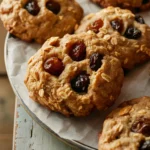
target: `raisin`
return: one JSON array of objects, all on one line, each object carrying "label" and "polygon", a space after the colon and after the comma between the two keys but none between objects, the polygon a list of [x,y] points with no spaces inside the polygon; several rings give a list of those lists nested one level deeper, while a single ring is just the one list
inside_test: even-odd
[{"label": "raisin", "polygon": [[14,34],[10,33],[9,34],[9,38],[17,38]]},{"label": "raisin", "polygon": [[40,9],[36,0],[30,0],[25,4],[24,8],[32,15],[35,16],[39,13]]},{"label": "raisin", "polygon": [[103,22],[100,18],[98,21],[97,19],[94,23],[90,24],[87,28],[87,30],[91,30],[96,33],[98,33],[100,28],[103,26]]},{"label": "raisin", "polygon": [[47,59],[44,64],[44,68],[46,72],[50,73],[51,75],[58,76],[61,74],[64,69],[64,66],[62,62],[59,58],[55,57],[50,57],[52,58]]},{"label": "raisin", "polygon": [[113,29],[116,30],[121,33],[123,30],[123,21],[118,19],[114,19],[116,20],[112,20],[110,23]]},{"label": "raisin", "polygon": [[85,59],[86,55],[86,47],[84,43],[85,42],[79,41],[75,43],[70,47],[69,55],[72,59],[72,60],[76,61],[80,61],[84,59]]},{"label": "raisin", "polygon": [[142,3],[142,4],[146,4],[150,2],[150,0],[143,0]]},{"label": "raisin", "polygon": [[145,140],[147,141],[142,142],[140,146],[139,150],[150,150],[150,140]]},{"label": "raisin", "polygon": [[71,85],[72,89],[77,92],[79,93],[86,92],[87,92],[90,81],[89,79],[89,75],[85,72],[82,72],[78,75],[73,79],[72,78]]},{"label": "raisin", "polygon": [[146,136],[150,136],[150,119],[144,118],[140,118],[139,120],[134,122],[132,126],[131,130],[136,133],[140,133]]},{"label": "raisin", "polygon": [[142,16],[138,15],[136,15],[135,18],[136,21],[142,24],[145,24],[145,22]]},{"label": "raisin", "polygon": [[135,7],[133,10],[134,13],[139,13],[141,10],[141,8],[139,7]]},{"label": "raisin", "polygon": [[130,28],[129,26],[125,32],[124,36],[127,38],[132,39],[136,39],[140,38],[142,34],[140,30],[134,27],[130,26]]},{"label": "raisin", "polygon": [[48,9],[54,13],[54,14],[58,14],[60,11],[60,4],[57,2],[50,0],[46,3],[47,10]]},{"label": "raisin", "polygon": [[90,57],[90,68],[95,71],[96,71],[101,67],[102,63],[103,55],[102,55],[98,53],[93,53]]}]

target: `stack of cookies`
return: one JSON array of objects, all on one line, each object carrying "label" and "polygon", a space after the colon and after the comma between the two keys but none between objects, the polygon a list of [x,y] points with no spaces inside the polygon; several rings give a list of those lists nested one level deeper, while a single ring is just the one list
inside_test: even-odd
[{"label": "stack of cookies", "polygon": [[[19,0],[3,0],[0,6],[0,16],[6,29],[12,34],[21,39],[28,42],[34,41],[40,43],[44,43],[37,53],[29,59],[26,75],[24,82],[29,92],[29,96],[35,101],[53,111],[59,112],[66,116],[74,116],[79,117],[88,115],[94,110],[105,110],[114,104],[120,94],[124,79],[124,70],[130,70],[140,64],[147,62],[150,58],[150,28],[140,15],[135,15],[129,10],[116,7],[109,7],[104,9],[99,12],[90,14],[86,16],[82,20],[83,11],[79,4],[72,0]],[[111,113],[105,121],[99,144],[99,150],[124,150],[126,149],[139,150],[137,149],[146,150],[150,149],[150,142],[149,138],[150,122],[149,116],[150,108],[150,97],[144,97],[123,103],[119,108]],[[122,5],[121,1],[97,1],[100,5],[105,6],[113,5],[116,6],[120,5],[125,7],[127,3],[129,7],[141,6],[141,10],[149,6],[150,1],[139,1],[139,5],[127,1]]]}]

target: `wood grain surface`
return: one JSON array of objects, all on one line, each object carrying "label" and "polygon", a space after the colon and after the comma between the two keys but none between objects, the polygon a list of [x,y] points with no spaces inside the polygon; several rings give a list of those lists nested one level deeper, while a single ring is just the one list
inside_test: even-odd
[{"label": "wood grain surface", "polygon": [[14,111],[15,97],[10,85],[7,77],[2,77],[0,76],[0,108],[0,150],[11,150],[12,148],[12,143],[13,131],[13,127]]},{"label": "wood grain surface", "polygon": [[[4,45],[5,41],[6,31],[4,28],[2,23],[0,19],[0,57],[1,55],[0,60],[0,73],[6,73],[6,71],[4,63]],[[0,1],[1,3],[1,0]]]},{"label": "wood grain surface", "polygon": [[73,148],[67,144],[64,143],[54,136],[49,133],[38,125],[27,113],[24,109],[19,102],[19,100],[16,100],[15,115],[13,141],[13,150],[82,150],[78,148]]}]

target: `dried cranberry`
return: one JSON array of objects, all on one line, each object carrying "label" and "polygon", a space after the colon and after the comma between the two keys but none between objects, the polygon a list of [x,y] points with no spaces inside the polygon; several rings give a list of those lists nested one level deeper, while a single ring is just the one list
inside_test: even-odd
[{"label": "dried cranberry", "polygon": [[84,43],[85,42],[79,41],[77,42],[72,45],[71,45],[69,53],[69,56],[75,61],[80,61],[84,59],[85,59],[86,55],[86,47]]},{"label": "dried cranberry", "polygon": [[93,23],[88,26],[87,30],[91,30],[96,33],[98,33],[100,28],[103,26],[103,22],[100,18],[99,20],[97,20]]},{"label": "dried cranberry", "polygon": [[90,57],[90,68],[95,71],[96,71],[101,67],[102,63],[103,55],[102,55],[98,53],[93,53]]},{"label": "dried cranberry", "polygon": [[86,92],[87,92],[88,87],[90,82],[89,77],[89,76],[86,72],[82,72],[74,78],[71,82],[71,86],[73,90],[79,93]]},{"label": "dried cranberry", "polygon": [[52,58],[47,59],[44,64],[44,67],[45,71],[55,76],[59,76],[62,72],[64,70],[64,66],[62,62],[59,58],[55,57],[50,57]]},{"label": "dried cranberry", "polygon": [[144,118],[140,118],[139,120],[133,123],[131,130],[136,133],[140,133],[146,136],[150,136],[150,119]]},{"label": "dried cranberry", "polygon": [[60,4],[57,2],[50,0],[46,3],[47,10],[48,9],[54,13],[54,14],[58,14],[60,11]]},{"label": "dried cranberry", "polygon": [[132,39],[136,39],[140,38],[142,34],[140,30],[134,27],[130,26],[131,27],[128,27],[124,35],[126,38]]},{"label": "dried cranberry", "polygon": [[121,33],[123,30],[123,21],[118,19],[114,19],[116,20],[112,20],[110,23],[113,29],[116,30]]},{"label": "dried cranberry", "polygon": [[39,13],[40,9],[36,0],[29,0],[25,5],[24,7],[28,12],[34,16],[35,16]]},{"label": "dried cranberry", "polygon": [[135,18],[136,21],[142,24],[145,24],[145,22],[142,16],[138,15],[136,15]]},{"label": "dried cranberry", "polygon": [[140,147],[139,150],[150,150],[150,140],[145,140],[147,141],[142,142]]}]

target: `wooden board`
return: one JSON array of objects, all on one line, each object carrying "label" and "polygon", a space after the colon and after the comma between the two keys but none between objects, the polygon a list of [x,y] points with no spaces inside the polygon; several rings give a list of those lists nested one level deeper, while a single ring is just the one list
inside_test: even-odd
[{"label": "wooden board", "polygon": [[[4,63],[4,56],[3,58],[4,54],[4,44],[6,33],[5,27],[4,29],[1,19],[0,21],[0,53],[1,57],[0,62],[0,73],[6,73],[6,71]],[[1,3],[1,0],[0,1]]]},{"label": "wooden board", "polygon": [[82,150],[78,148],[73,148],[67,144],[66,144],[59,140],[54,136],[49,133],[38,125],[27,113],[23,108],[19,102],[19,100],[16,100],[15,113],[14,127],[13,142],[13,150]]},{"label": "wooden board", "polygon": [[12,149],[12,145],[13,129],[13,124],[14,112],[15,96],[12,90],[7,77],[4,77],[0,76],[0,108],[0,150],[10,150]]}]

